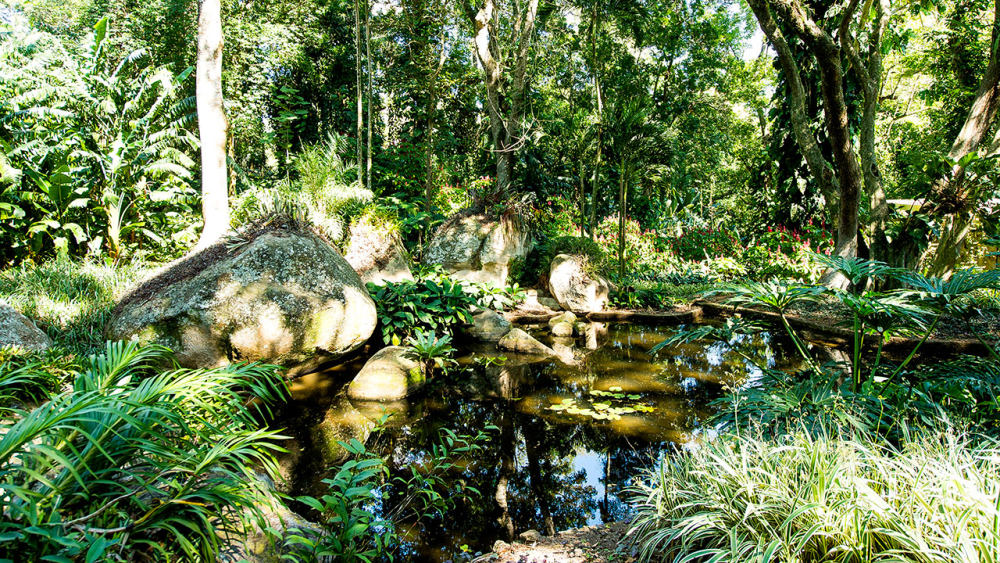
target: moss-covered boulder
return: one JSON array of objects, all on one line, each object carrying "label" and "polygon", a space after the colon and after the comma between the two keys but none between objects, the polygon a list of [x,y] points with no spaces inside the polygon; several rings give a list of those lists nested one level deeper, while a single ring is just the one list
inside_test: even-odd
[{"label": "moss-covered boulder", "polygon": [[348,387],[347,395],[351,400],[364,401],[394,401],[412,394],[422,388],[425,382],[425,375],[420,365],[408,355],[409,349],[399,346],[389,346],[379,351],[370,358]]},{"label": "moss-covered boulder", "polygon": [[305,371],[354,351],[367,341],[376,326],[376,308],[357,274],[333,247],[311,232],[290,228],[262,228],[240,240],[222,242],[172,264],[120,300],[105,331],[109,339],[134,339],[174,349],[181,364],[188,367],[213,367],[236,361],[262,361]]},{"label": "moss-covered boulder", "polygon": [[561,254],[552,259],[549,275],[549,290],[553,296],[563,308],[569,311],[587,312],[603,311],[609,300],[611,287],[608,281],[592,270],[588,257],[579,255]]},{"label": "moss-covered boulder", "polygon": [[350,225],[348,240],[344,248],[344,257],[355,270],[363,282],[381,284],[385,282],[398,282],[413,279],[408,255],[393,225],[366,214]]},{"label": "moss-covered boulder", "polygon": [[29,319],[4,302],[0,302],[0,348],[12,347],[27,351],[40,351],[50,348],[52,343],[48,336],[42,331]]},{"label": "moss-covered boulder", "polygon": [[498,287],[506,287],[511,264],[519,260],[524,260],[530,249],[530,241],[527,233],[512,221],[494,220],[480,214],[460,214],[452,217],[439,227],[429,242],[423,261],[428,264],[438,264],[455,278],[475,282],[488,283]]}]

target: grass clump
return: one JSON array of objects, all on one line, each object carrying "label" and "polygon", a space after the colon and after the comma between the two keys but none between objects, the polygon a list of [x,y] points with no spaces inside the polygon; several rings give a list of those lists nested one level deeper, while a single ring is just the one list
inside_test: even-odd
[{"label": "grass clump", "polygon": [[850,437],[813,436],[803,432],[774,439],[762,434],[729,434],[678,453],[647,473],[645,482],[631,489],[637,514],[630,535],[639,547],[641,561],[798,562],[816,561],[853,562],[885,561],[906,562],[964,562],[997,561],[1000,545],[1000,449],[996,440],[972,440],[948,430],[917,437],[910,435],[895,447],[863,433]]},{"label": "grass clump", "polygon": [[102,347],[104,341],[103,330],[118,297],[150,267],[142,264],[108,266],[91,262],[81,262],[62,257],[37,265],[25,263],[0,272],[0,298],[31,319],[54,340],[57,346],[77,355],[85,356]]}]

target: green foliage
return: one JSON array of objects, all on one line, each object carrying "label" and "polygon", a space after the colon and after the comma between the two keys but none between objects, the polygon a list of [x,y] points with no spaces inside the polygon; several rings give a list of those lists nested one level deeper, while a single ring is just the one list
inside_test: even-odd
[{"label": "green foliage", "polygon": [[[464,479],[452,479],[455,473],[465,471],[466,460],[481,450],[496,428],[488,426],[474,435],[459,435],[448,429],[442,429],[437,443],[432,446],[429,458],[418,464],[411,464],[397,475],[391,474],[384,460],[370,451],[356,439],[337,443],[354,457],[338,468],[334,476],[323,480],[330,491],[321,497],[299,496],[297,500],[323,516],[322,530],[291,529],[283,541],[292,550],[282,558],[291,561],[314,561],[321,557],[332,557],[335,561],[349,563],[390,559],[402,540],[396,528],[410,519],[439,518],[463,499],[479,497],[481,491],[465,484]],[[393,507],[380,513],[373,511],[373,505],[379,500]]]},{"label": "green foliage", "polygon": [[431,376],[436,368],[444,369],[449,365],[455,365],[453,357],[456,350],[452,347],[452,341],[450,336],[446,334],[439,337],[434,332],[426,333],[417,329],[414,335],[407,338],[406,344],[409,349],[408,355],[420,363],[423,367],[425,376]]},{"label": "green foliage", "polygon": [[453,280],[441,271],[439,267],[418,271],[414,281],[386,282],[381,286],[370,282],[367,287],[376,303],[384,343],[398,345],[419,331],[429,334],[451,335],[455,327],[473,322],[471,310],[475,307],[501,310],[523,300],[523,294],[518,286],[496,288],[486,284],[479,284]]},{"label": "green foliage", "polygon": [[43,352],[26,352],[19,349],[3,348],[0,352],[0,415],[8,414],[17,402],[40,402],[62,385],[70,381],[73,373],[78,370],[79,366],[75,358],[50,349]]},{"label": "green foliage", "polygon": [[897,448],[862,434],[840,438],[797,433],[775,441],[758,433],[727,435],[668,456],[646,475],[644,482],[630,490],[637,513],[630,534],[638,542],[639,561],[696,561],[787,562],[830,561],[840,562],[895,561],[911,562],[992,561],[1000,548],[1000,499],[995,477],[1000,468],[996,441],[978,442],[948,431],[904,438]]},{"label": "green foliage", "polygon": [[193,223],[192,212],[198,197],[188,183],[194,163],[190,155],[198,145],[192,131],[194,101],[179,94],[191,68],[176,75],[164,68],[151,65],[144,49],[118,56],[109,45],[107,19],[101,19],[78,48],[66,47],[61,39],[17,27],[0,50],[0,67],[7,79],[0,86],[0,150],[6,171],[0,218],[6,225],[0,243],[11,250],[8,261],[52,252],[83,254],[107,250],[113,259],[123,255],[125,243],[148,245],[154,252],[172,255],[189,241],[182,231]]},{"label": "green foliage", "polygon": [[[272,478],[278,473],[274,458],[276,433],[258,429],[258,417],[287,395],[282,380],[273,367],[250,364],[207,370],[176,370],[169,350],[129,343],[108,343],[104,352],[91,357],[82,370],[73,373],[71,389],[52,395],[30,412],[12,408],[13,417],[0,422],[0,483],[6,493],[4,519],[0,524],[0,556],[14,560],[101,560],[139,553],[156,560],[213,559],[225,534],[242,535],[246,526],[261,521],[261,506],[268,501],[265,488],[255,473],[260,470]],[[28,366],[2,373],[2,377],[45,380],[49,375]],[[247,404],[248,394],[257,400]]]},{"label": "green foliage", "polygon": [[588,265],[592,268],[596,268],[605,261],[605,252],[596,242],[587,237],[567,236],[559,236],[552,238],[542,238],[529,255],[519,278],[521,282],[530,285],[536,284],[539,280],[547,279],[553,257],[561,254],[579,255],[586,257]]},{"label": "green foliage", "polygon": [[704,294],[716,288],[716,284],[705,282],[703,276],[676,274],[667,277],[678,281],[672,282],[648,281],[635,281],[627,286],[616,288],[611,295],[611,303],[617,307],[632,309],[666,309],[678,304],[687,304]]},{"label": "green foliage", "polygon": [[388,475],[388,471],[382,459],[366,451],[364,445],[354,438],[349,442],[338,442],[345,451],[356,457],[344,463],[333,476],[322,481],[328,488],[328,493],[319,498],[300,496],[295,499],[324,516],[323,530],[318,533],[312,530],[293,529],[284,537],[285,545],[293,550],[282,558],[291,561],[314,561],[321,557],[334,557],[336,561],[352,562],[359,561],[372,562],[393,548],[398,540],[390,523],[379,521],[367,507],[375,500],[375,491]]},{"label": "green foliage", "polygon": [[470,308],[476,304],[475,298],[465,291],[462,284],[446,278],[428,279],[413,281],[387,282],[383,285],[368,283],[368,289],[376,303],[379,316],[379,324],[384,342],[398,345],[419,329],[431,333],[450,334],[455,326],[473,322]]}]

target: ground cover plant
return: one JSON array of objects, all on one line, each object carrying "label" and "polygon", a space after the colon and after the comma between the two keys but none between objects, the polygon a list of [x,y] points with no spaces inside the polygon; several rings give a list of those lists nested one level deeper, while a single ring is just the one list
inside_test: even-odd
[{"label": "ground cover plant", "polygon": [[[168,349],[131,343],[112,343],[67,375],[68,389],[52,391],[47,383],[51,375],[31,362],[19,364],[6,358],[0,368],[4,391],[15,388],[26,394],[34,408],[6,406],[0,428],[0,478],[4,500],[4,517],[0,525],[0,555],[9,560],[125,560],[140,556],[155,560],[214,559],[223,540],[245,536],[248,527],[261,521],[261,509],[271,501],[256,471],[275,476],[276,433],[258,428],[257,418],[285,396],[284,384],[274,368],[257,365],[237,365],[211,370],[177,370]],[[258,399],[252,406],[245,403],[247,395]]]}]

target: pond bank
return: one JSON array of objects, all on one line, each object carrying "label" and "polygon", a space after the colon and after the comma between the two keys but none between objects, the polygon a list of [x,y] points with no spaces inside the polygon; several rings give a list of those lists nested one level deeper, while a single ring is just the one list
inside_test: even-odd
[{"label": "pond bank", "polygon": [[474,560],[477,563],[629,563],[636,560],[632,550],[622,541],[628,529],[628,524],[624,522],[613,522],[607,524],[577,528],[561,531],[554,536],[533,536],[532,530],[523,534],[524,538],[512,543],[497,541],[493,547],[493,551]]},{"label": "pond bank", "polygon": [[[768,322],[780,328],[780,316],[775,312],[752,307],[739,307],[718,301],[696,300],[688,305],[678,305],[668,309],[648,310],[612,309],[584,314],[586,320],[600,322],[631,322],[652,325],[681,325],[741,315]],[[786,318],[791,326],[801,332],[803,337],[810,342],[828,347],[845,348],[853,345],[853,331],[845,326],[851,324],[848,317],[834,310],[821,308],[814,310],[797,310],[786,313]],[[942,322],[942,327],[920,345],[923,354],[958,354],[985,355],[989,353],[987,347],[973,335],[963,331],[958,327],[946,328]],[[560,313],[554,311],[516,310],[505,315],[511,323],[526,325],[543,323]],[[893,356],[906,354],[921,342],[919,337],[893,336],[883,344],[883,351]],[[1000,320],[986,327],[986,337],[1000,337]],[[877,338],[870,336],[865,339],[865,348],[873,350],[878,347]]]}]

